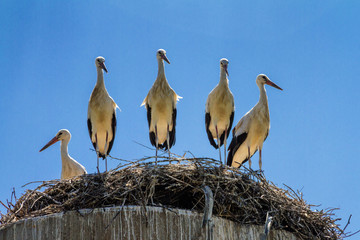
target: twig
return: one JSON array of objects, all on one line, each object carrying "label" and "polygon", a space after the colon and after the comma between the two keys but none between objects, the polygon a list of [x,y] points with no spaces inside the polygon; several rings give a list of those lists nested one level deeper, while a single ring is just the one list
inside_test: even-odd
[{"label": "twig", "polygon": [[342,232],[344,233],[346,229],[350,223],[350,222],[352,215],[351,213],[348,219],[347,223],[343,229]]}]

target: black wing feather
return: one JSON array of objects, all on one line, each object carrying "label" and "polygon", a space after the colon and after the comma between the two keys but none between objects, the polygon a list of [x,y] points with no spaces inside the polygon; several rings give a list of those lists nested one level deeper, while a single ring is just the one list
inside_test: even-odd
[{"label": "black wing feather", "polygon": [[173,109],[172,118],[173,127],[172,129],[169,133],[169,138],[170,136],[169,143],[170,146],[168,148],[167,143],[166,141],[165,148],[166,150],[171,148],[175,144],[176,140],[176,125],[177,109],[175,108]]},{"label": "black wing feather", "polygon": [[247,137],[247,132],[245,132],[236,137],[234,136],[228,148],[229,154],[228,152],[227,165],[230,166],[231,166],[233,161],[233,158],[235,154],[241,145],[245,140]]},{"label": "black wing feather", "polygon": [[155,147],[156,147],[155,136],[155,132],[149,132],[149,137],[151,144]]},{"label": "black wing feather", "polygon": [[[227,130],[227,138],[228,138],[230,134],[228,133],[230,133],[233,122],[234,116],[234,112],[232,112],[230,118],[229,126]],[[220,146],[222,146],[224,144],[225,132],[223,132],[220,138]]]},{"label": "black wing feather", "polygon": [[[147,105],[146,103],[147,116],[148,124],[148,125],[150,129],[151,119],[151,108],[148,103]],[[152,145],[156,147],[155,136],[155,132],[149,132],[149,138]]]},{"label": "black wing feather", "polygon": [[147,105],[146,103],[147,116],[148,124],[148,125],[150,129],[151,119],[151,108],[148,103]]},{"label": "black wing feather", "polygon": [[218,149],[218,145],[215,142],[211,132],[210,133],[209,127],[211,120],[211,118],[210,113],[206,113],[205,116],[205,123],[207,135],[210,143],[215,149]]},{"label": "black wing feather", "polygon": [[114,141],[115,137],[116,129],[117,124],[115,110],[113,113],[111,126],[112,126],[111,130],[112,129],[113,138],[110,140],[108,149],[107,154],[108,156],[112,148]]},{"label": "black wing feather", "polygon": [[87,122],[89,135],[90,137],[90,139],[93,145],[94,149],[95,151],[96,149],[96,143],[94,142],[92,142],[92,126],[90,118],[88,118]]}]

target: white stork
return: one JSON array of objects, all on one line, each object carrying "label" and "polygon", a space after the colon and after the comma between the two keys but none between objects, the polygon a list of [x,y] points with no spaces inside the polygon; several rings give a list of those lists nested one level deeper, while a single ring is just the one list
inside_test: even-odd
[{"label": "white stork", "polygon": [[170,156],[170,149],[175,143],[175,137],[176,117],[177,113],[176,104],[180,98],[169,85],[165,75],[164,64],[165,60],[169,65],[170,63],[166,55],[166,51],[162,49],[159,49],[156,54],[158,65],[158,74],[156,79],[148,94],[142,103],[141,106],[145,105],[147,112],[147,116],[149,128],[149,136],[151,144],[156,147],[156,161],[157,159],[157,153],[159,148],[164,149],[169,151],[169,158]]},{"label": "white stork", "polygon": [[86,168],[69,156],[68,151],[68,144],[71,138],[71,136],[70,132],[66,129],[61,129],[56,135],[56,136],[47,143],[39,152],[43,151],[44,150],[53,144],[59,141],[61,141],[60,147],[61,151],[62,167],[61,175],[61,179],[67,179],[84,174],[87,174]]},{"label": "white stork", "polygon": [[95,63],[97,70],[97,81],[95,86],[91,94],[88,106],[88,110],[87,121],[88,129],[91,141],[97,154],[97,168],[99,173],[99,157],[105,158],[105,166],[107,172],[107,160],[106,158],[109,154],[112,148],[114,142],[116,129],[116,110],[117,106],[113,99],[110,96],[105,88],[103,70],[108,73],[105,63],[105,59],[100,56],[96,58]]},{"label": "white stork", "polygon": [[[228,137],[233,123],[234,115],[234,98],[229,88],[228,79],[227,77],[228,73],[228,60],[223,57],[220,61],[220,80],[218,84],[209,94],[206,102],[205,121],[206,130],[210,143],[215,149],[219,149],[219,156],[221,162],[221,147],[224,143],[224,162],[226,165],[226,141]],[[215,143],[214,139],[217,139],[217,144]]]},{"label": "white stork", "polygon": [[260,95],[259,102],[248,112],[240,120],[233,130],[233,138],[228,149],[228,158],[227,165],[235,167],[239,167],[249,159],[249,167],[251,168],[251,158],[259,149],[259,166],[261,171],[262,165],[261,154],[263,142],[265,141],[268,135],[270,127],[270,120],[267,96],[264,84],[266,84],[281,90],[283,90],[274,83],[264,74],[257,75],[256,82],[260,91]]}]

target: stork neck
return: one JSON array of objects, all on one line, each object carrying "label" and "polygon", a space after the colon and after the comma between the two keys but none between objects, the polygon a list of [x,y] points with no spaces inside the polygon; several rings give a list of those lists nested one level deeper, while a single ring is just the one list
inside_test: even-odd
[{"label": "stork neck", "polygon": [[68,139],[63,139],[60,144],[61,154],[62,161],[66,161],[65,160],[70,158],[69,154],[68,153],[68,144],[70,140]]},{"label": "stork neck", "polygon": [[157,80],[164,80],[166,81],[164,66],[164,61],[162,59],[158,59],[158,71]]},{"label": "stork neck", "polygon": [[220,79],[219,84],[224,85],[228,85],[228,79],[225,71],[222,67],[220,73]]},{"label": "stork neck", "polygon": [[104,74],[102,69],[101,68],[97,68],[97,81],[96,85],[98,86],[102,86],[105,87],[104,80]]},{"label": "stork neck", "polygon": [[258,86],[260,91],[260,95],[259,102],[267,105],[268,103],[267,96],[264,84]]}]

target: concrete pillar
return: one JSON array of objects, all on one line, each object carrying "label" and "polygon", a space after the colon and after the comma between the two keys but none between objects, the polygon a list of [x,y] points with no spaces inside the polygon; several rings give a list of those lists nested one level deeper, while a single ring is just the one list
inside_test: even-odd
[{"label": "concrete pillar", "polygon": [[[212,217],[212,234],[207,227],[205,229],[201,228],[203,215],[189,210],[173,209],[169,210],[158,207],[122,206],[93,209],[88,209],[58,213],[21,220],[15,223],[0,227],[0,240],[87,240],[96,239],[117,240],[121,239],[128,240],[188,240],[192,239],[215,240],[260,240],[260,234],[264,232],[264,226],[250,225],[242,225],[222,218]],[[268,239],[275,240],[297,240],[294,234],[283,231],[276,231],[272,230]]]}]

